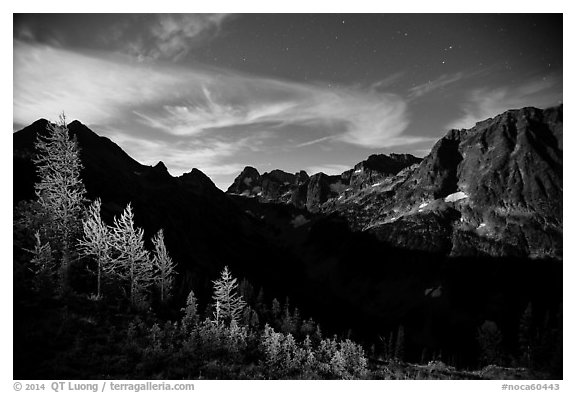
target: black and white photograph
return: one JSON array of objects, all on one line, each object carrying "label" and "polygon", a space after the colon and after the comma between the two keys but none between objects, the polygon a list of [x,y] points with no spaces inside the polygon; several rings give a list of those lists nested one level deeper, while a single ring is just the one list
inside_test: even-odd
[{"label": "black and white photograph", "polygon": [[563,13],[465,13],[309,12],[304,8],[297,13],[13,13],[12,199],[13,235],[13,381],[179,381],[181,390],[193,392],[195,380],[380,380],[380,392],[393,380],[507,380],[514,385],[491,385],[497,390],[517,390],[527,379],[547,390],[558,390],[564,377],[563,310],[571,306],[564,299],[563,232]]}]

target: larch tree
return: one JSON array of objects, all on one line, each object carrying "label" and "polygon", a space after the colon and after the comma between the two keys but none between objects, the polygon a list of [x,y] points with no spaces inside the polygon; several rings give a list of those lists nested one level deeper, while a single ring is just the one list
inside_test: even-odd
[{"label": "larch tree", "polygon": [[78,248],[81,255],[95,258],[97,264],[96,268],[97,282],[97,298],[100,299],[102,295],[102,280],[103,274],[112,272],[114,267],[112,263],[111,252],[111,233],[109,227],[101,220],[101,200],[98,198],[89,206],[86,218],[82,221],[83,229],[83,236],[78,243]]},{"label": "larch tree", "polygon": [[75,238],[81,231],[81,219],[84,209],[83,205],[86,191],[83,183],[80,177],[80,173],[83,167],[80,158],[80,150],[76,138],[70,138],[64,114],[61,114],[57,124],[47,123],[47,136],[38,135],[34,145],[38,155],[33,160],[36,167],[39,180],[35,185],[35,191],[43,215],[47,218],[47,222],[42,229],[43,235],[47,237],[54,251],[59,251],[60,257],[60,290],[65,291],[68,286],[68,277],[69,267],[72,259],[73,245]]},{"label": "larch tree", "polygon": [[129,296],[131,305],[136,306],[139,298],[151,284],[154,278],[154,268],[148,252],[145,248],[143,239],[144,233],[142,229],[134,226],[134,217],[130,202],[120,217],[114,217],[114,224],[111,231],[111,240],[110,244],[113,252],[113,266],[112,270],[115,274],[129,283]]},{"label": "larch tree", "polygon": [[168,253],[164,241],[163,231],[161,228],[152,240],[154,247],[154,255],[152,261],[157,274],[155,279],[160,290],[160,296],[161,302],[164,302],[170,294],[173,285],[175,272],[175,265]]},{"label": "larch tree", "polygon": [[214,285],[214,290],[213,299],[216,305],[215,317],[217,322],[223,321],[224,322],[239,321],[242,315],[246,303],[238,293],[237,290],[238,288],[237,279],[233,278],[227,266],[226,266],[221,273],[220,279],[213,281]]},{"label": "larch tree", "polygon": [[34,250],[29,250],[32,254],[31,265],[31,269],[35,275],[34,280],[34,285],[38,291],[49,290],[53,290],[53,285],[55,270],[55,262],[52,254],[52,250],[49,243],[42,243],[39,232],[36,232],[34,237],[35,241]]},{"label": "larch tree", "polygon": [[197,300],[192,289],[187,296],[186,307],[181,309],[184,313],[182,320],[183,325],[187,328],[195,324],[199,318],[198,313],[198,309]]}]

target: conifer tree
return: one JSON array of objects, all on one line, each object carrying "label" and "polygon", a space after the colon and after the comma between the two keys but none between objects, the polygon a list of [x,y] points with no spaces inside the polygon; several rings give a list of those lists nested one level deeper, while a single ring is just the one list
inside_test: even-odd
[{"label": "conifer tree", "polygon": [[308,319],[304,321],[301,325],[300,330],[301,335],[306,336],[312,336],[316,329],[316,325],[312,318],[308,318]]},{"label": "conifer tree", "polygon": [[186,307],[181,309],[184,313],[182,320],[184,326],[191,326],[196,323],[198,319],[197,304],[197,300],[192,289],[187,298],[186,303]]},{"label": "conifer tree", "polygon": [[302,322],[299,309],[296,307],[292,316],[292,322],[294,331],[297,332],[300,330]]},{"label": "conifer tree", "polygon": [[255,308],[257,312],[258,312],[262,315],[264,315],[266,308],[264,297],[264,291],[262,287],[261,287],[256,298]]},{"label": "conifer tree", "polygon": [[316,328],[316,329],[314,333],[313,338],[318,342],[320,342],[322,339],[322,331],[319,323],[318,325],[317,323]]},{"label": "conifer tree", "polygon": [[105,272],[109,272],[113,269],[110,252],[111,233],[108,226],[101,220],[101,200],[98,198],[89,206],[86,217],[82,222],[84,235],[79,241],[78,246],[81,255],[95,257],[97,264],[97,298],[101,298],[102,294],[101,288],[102,284],[102,277]]},{"label": "conifer tree", "polygon": [[390,335],[388,339],[388,344],[386,347],[387,354],[386,357],[389,360],[394,358],[395,350],[394,340],[394,336],[393,332],[390,332]]},{"label": "conifer tree", "polygon": [[239,295],[249,304],[254,304],[254,299],[255,293],[254,288],[250,282],[245,278],[244,278],[239,282],[238,291]]},{"label": "conifer tree", "polygon": [[35,275],[34,280],[34,285],[38,291],[48,290],[52,288],[55,274],[55,262],[52,254],[52,250],[49,243],[42,243],[39,232],[35,232],[35,243],[34,250],[29,250],[32,252],[33,256],[31,260],[31,269]]},{"label": "conifer tree", "polygon": [[499,365],[502,360],[502,334],[495,322],[486,320],[478,330],[478,334],[477,339],[480,347],[481,355],[481,361],[484,365],[495,364]]},{"label": "conifer tree", "polygon": [[519,329],[519,340],[520,348],[522,359],[528,367],[532,367],[533,353],[535,345],[534,340],[534,326],[532,308],[532,304],[529,302],[520,320]]},{"label": "conifer tree", "polygon": [[157,272],[156,280],[160,290],[160,294],[161,302],[164,302],[170,294],[173,284],[175,272],[174,270],[175,266],[166,249],[164,242],[163,230],[161,228],[152,240],[154,247],[154,251],[153,264]]},{"label": "conifer tree", "polygon": [[399,360],[403,360],[404,358],[404,344],[405,340],[404,333],[404,329],[403,325],[400,325],[397,332],[395,350],[395,358]]},{"label": "conifer tree", "polygon": [[238,285],[236,278],[233,278],[227,266],[226,266],[221,273],[220,279],[213,281],[214,285],[214,291],[213,298],[216,305],[216,312],[215,316],[218,323],[221,321],[230,323],[233,320],[237,322],[240,320],[244,308],[246,304],[242,298],[237,292]]},{"label": "conifer tree", "polygon": [[251,306],[247,305],[244,309],[242,319],[244,325],[248,327],[255,328],[259,327],[259,318],[257,313]]},{"label": "conifer tree", "polygon": [[285,303],[281,326],[281,331],[286,334],[290,333],[294,333],[295,329],[294,328],[293,318],[290,311],[289,306],[289,299],[287,298]]},{"label": "conifer tree", "polygon": [[272,301],[272,305],[271,309],[272,315],[275,319],[278,319],[280,317],[281,307],[279,302],[275,297]]},{"label": "conifer tree", "polygon": [[120,217],[114,217],[114,225],[112,228],[111,245],[114,255],[114,263],[113,272],[121,278],[129,283],[129,296],[131,305],[136,307],[139,296],[150,286],[154,278],[153,266],[148,252],[144,247],[143,230],[134,226],[134,217],[130,202]]},{"label": "conifer tree", "polygon": [[43,229],[44,234],[47,235],[53,249],[60,253],[60,290],[65,291],[68,286],[68,274],[72,256],[74,238],[78,235],[81,229],[81,218],[85,193],[85,188],[80,176],[82,165],[80,158],[80,152],[76,138],[70,138],[64,114],[61,114],[57,124],[48,123],[47,128],[48,132],[46,136],[38,135],[35,144],[37,155],[33,161],[36,165],[39,182],[35,184],[35,192],[42,211],[48,220]]}]

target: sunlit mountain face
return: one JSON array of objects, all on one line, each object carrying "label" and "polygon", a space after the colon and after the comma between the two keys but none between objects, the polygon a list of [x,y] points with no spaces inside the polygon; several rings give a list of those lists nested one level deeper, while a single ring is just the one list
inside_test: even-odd
[{"label": "sunlit mountain face", "polygon": [[141,163],[154,166],[161,159],[173,176],[198,168],[208,175],[220,189],[227,189],[245,166],[252,166],[263,172],[279,168],[289,172],[339,174],[375,153],[409,153],[420,158],[428,154],[434,143],[451,128],[470,128],[480,121],[510,109],[532,106],[543,108],[562,103],[562,14],[489,15],[443,14],[121,14],[15,14],[14,19],[14,131],[42,118],[54,119],[64,110],[69,120],[79,119],[99,134],[110,138]]}]

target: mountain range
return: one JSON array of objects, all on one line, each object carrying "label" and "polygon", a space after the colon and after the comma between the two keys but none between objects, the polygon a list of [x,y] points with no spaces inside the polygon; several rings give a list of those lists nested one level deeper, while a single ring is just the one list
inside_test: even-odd
[{"label": "mountain range", "polygon": [[436,143],[427,157],[420,159],[408,154],[373,155],[336,177],[318,173],[309,177],[304,171],[292,175],[278,169],[260,176],[255,168],[245,167],[226,193],[257,197],[260,201],[289,203],[312,212],[337,213],[345,217],[353,228],[374,233],[382,240],[396,246],[433,252],[440,252],[453,256],[485,255],[494,256],[525,256],[531,258],[562,258],[562,106],[543,111],[535,108],[512,110],[482,122],[468,130],[452,130]]},{"label": "mountain range", "polygon": [[[313,316],[330,331],[339,332],[349,328],[360,338],[375,337],[405,326],[408,357],[417,358],[423,349],[443,351],[461,365],[476,358],[475,330],[486,319],[498,322],[510,346],[517,328],[517,320],[528,302],[534,303],[539,317],[560,312],[562,297],[562,106],[542,110],[535,108],[512,110],[481,122],[469,130],[450,130],[423,159],[407,154],[373,155],[339,175],[288,173],[279,169],[262,174],[247,165],[224,194],[197,168],[178,177],[171,176],[162,161],[151,167],[138,163],[112,141],[95,133],[77,120],[69,124],[70,134],[76,137],[81,148],[82,176],[90,199],[101,197],[105,222],[120,214],[128,202],[133,203],[136,224],[144,228],[147,240],[160,228],[164,228],[167,248],[178,265],[177,296],[182,300],[192,287],[204,305],[209,299],[212,281],[225,264],[237,275],[264,289],[267,299],[289,297],[307,316]],[[35,136],[45,132],[47,121],[42,119],[13,134],[14,204],[34,198],[35,169],[32,163]]]}]

